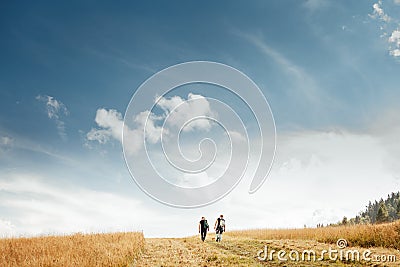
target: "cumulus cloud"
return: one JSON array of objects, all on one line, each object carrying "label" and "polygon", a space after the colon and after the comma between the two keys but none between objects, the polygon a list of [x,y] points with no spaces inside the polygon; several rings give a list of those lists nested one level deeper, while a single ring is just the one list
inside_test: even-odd
[{"label": "cumulus cloud", "polygon": [[61,118],[70,114],[66,106],[60,101],[51,96],[45,95],[38,95],[37,97],[36,95],[36,100],[45,103],[48,118],[53,120],[55,121],[59,136],[63,139],[66,139],[65,124],[64,122]]},{"label": "cumulus cloud", "polygon": [[[187,122],[196,117],[204,116],[205,117],[211,117],[215,118],[216,114],[211,110],[210,104],[207,99],[203,96],[195,94],[189,93],[186,101],[178,96],[170,98],[163,98],[165,97],[158,98],[157,106],[159,106],[165,113],[165,117],[170,116],[171,119],[170,126],[181,127]],[[195,120],[190,123],[186,124],[182,129],[183,131],[204,130],[208,131],[212,127],[210,120]]]},{"label": "cumulus cloud", "polygon": [[[148,110],[143,111],[131,118],[134,123],[134,127],[129,127],[124,124],[122,114],[116,110],[112,109],[107,110],[103,108],[97,110],[95,120],[98,127],[90,130],[86,135],[87,141],[96,141],[101,144],[105,144],[112,139],[121,142],[123,129],[125,126],[125,132],[129,137],[125,147],[128,153],[136,153],[143,145],[143,138],[144,132],[146,133],[145,140],[152,144],[159,142],[161,137],[162,131],[165,135],[169,135],[171,127],[181,127],[192,118],[202,116],[216,116],[211,110],[210,104],[206,98],[200,95],[189,93],[187,99],[182,98],[178,96],[169,97],[155,97],[155,104],[162,110],[163,114],[159,116]],[[201,130],[209,130],[211,127],[211,122],[208,120],[195,120],[186,125],[182,130],[184,131]],[[162,122],[167,119],[169,123],[163,129]]]},{"label": "cumulus cloud", "polygon": [[398,48],[391,50],[390,49],[390,54],[395,57],[400,57],[400,49],[396,49]]},{"label": "cumulus cloud", "polygon": [[394,46],[390,47],[390,54],[395,57],[396,57],[400,56],[400,30],[394,30],[391,34],[391,35],[387,41]]},{"label": "cumulus cloud", "polygon": [[121,142],[122,139],[123,121],[121,113],[113,109],[108,110],[103,108],[97,110],[95,118],[96,124],[101,128],[93,128],[88,132],[86,136],[88,141],[96,141],[104,145],[111,137]]},{"label": "cumulus cloud", "polygon": [[122,133],[124,126],[126,129],[126,134],[132,137],[128,139],[129,143],[126,147],[128,153],[135,153],[142,147],[143,139],[143,128],[146,123],[146,138],[152,143],[158,142],[161,135],[161,127],[155,126],[155,121],[160,119],[149,111],[145,111],[138,114],[133,118],[137,126],[134,130],[124,125],[122,114],[116,110],[112,109],[107,110],[107,109],[102,108],[97,110],[95,120],[98,128],[92,128],[86,135],[86,139],[89,141],[96,141],[101,144],[105,144],[111,140],[122,142]]},{"label": "cumulus cloud", "polygon": [[395,30],[395,32],[394,30],[389,38],[389,42],[395,43],[398,47],[400,44],[400,32],[399,30]]},{"label": "cumulus cloud", "polygon": [[391,17],[386,14],[382,7],[382,1],[378,1],[378,2],[373,4],[373,14],[369,15],[373,18],[377,18],[385,22],[389,22],[391,19]]},{"label": "cumulus cloud", "polygon": [[[387,40],[388,44],[388,50],[390,55],[394,57],[400,57],[400,30],[399,32],[400,25],[397,20],[393,19],[386,13],[382,7],[382,2],[381,0],[374,4],[373,5],[373,13],[368,15],[373,19],[378,19],[383,22],[379,29],[383,32],[381,36],[386,38],[389,36]],[[395,5],[400,1],[395,0]]]},{"label": "cumulus cloud", "polygon": [[134,120],[137,126],[136,130],[142,132],[145,127],[146,127],[146,140],[153,144],[157,143],[160,140],[162,131],[162,127],[156,125],[157,122],[163,119],[163,117],[157,116],[149,111],[143,111],[134,117]]}]

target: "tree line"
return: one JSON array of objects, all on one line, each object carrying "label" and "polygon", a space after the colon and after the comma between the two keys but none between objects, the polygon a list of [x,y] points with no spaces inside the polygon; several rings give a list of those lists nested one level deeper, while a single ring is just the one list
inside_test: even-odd
[{"label": "tree line", "polygon": [[378,201],[376,200],[372,203],[371,200],[365,210],[360,212],[358,215],[353,218],[348,219],[347,217],[343,217],[342,221],[335,224],[331,224],[332,226],[339,225],[344,225],[367,224],[373,224],[391,222],[400,219],[400,192],[394,193],[389,194],[385,200],[382,198]]}]

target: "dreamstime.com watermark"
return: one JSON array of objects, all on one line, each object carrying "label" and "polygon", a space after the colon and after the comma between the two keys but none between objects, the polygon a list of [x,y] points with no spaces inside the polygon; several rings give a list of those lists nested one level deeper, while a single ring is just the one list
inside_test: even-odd
[{"label": "dreamstime.com watermark", "polygon": [[301,251],[296,249],[286,250],[282,249],[280,250],[270,249],[266,244],[263,250],[259,250],[257,254],[258,261],[272,261],[277,260],[283,262],[290,261],[297,262],[301,261],[306,262],[312,262],[328,260],[334,261],[357,262],[373,262],[392,263],[396,262],[396,255],[390,254],[374,254],[368,249],[346,249],[347,245],[347,241],[344,239],[339,239],[336,244],[337,248],[330,247],[319,252],[312,249],[306,249]]}]

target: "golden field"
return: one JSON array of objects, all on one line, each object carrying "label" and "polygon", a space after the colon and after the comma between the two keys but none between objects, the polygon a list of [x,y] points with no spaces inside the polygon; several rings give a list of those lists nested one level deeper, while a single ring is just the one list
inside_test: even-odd
[{"label": "golden field", "polygon": [[[252,266],[256,267],[273,266],[302,266],[363,267],[367,266],[376,267],[391,267],[400,266],[400,253],[399,249],[400,222],[375,225],[339,226],[334,227],[291,229],[259,229],[235,231],[229,231],[223,234],[223,240],[219,243],[214,241],[214,233],[210,232],[205,243],[201,242],[199,235],[185,238],[147,238],[143,256],[134,261],[133,266],[147,267],[160,266],[166,267],[183,266],[197,267],[195,266],[212,267],[239,266],[243,267]],[[275,255],[273,259],[260,260],[258,252],[263,250],[267,245],[270,252],[283,250],[289,253],[292,249],[301,253],[306,250],[314,250],[317,260],[281,261]],[[330,249],[339,249],[336,243],[338,239],[345,239],[349,242],[343,251],[359,251],[361,255],[367,250],[372,254],[369,261],[363,260],[361,256],[358,260],[354,259],[337,258],[333,260],[325,254],[321,260],[322,251]]]},{"label": "golden field", "polygon": [[290,229],[260,229],[236,231],[229,232],[229,235],[233,237],[246,237],[254,239],[271,240],[279,240],[283,239],[298,240],[313,240],[324,243],[334,243],[339,239],[344,237],[351,246],[370,247],[379,247],[400,249],[400,220],[395,222],[383,224],[365,225],[335,226],[316,228]]},{"label": "golden field", "polygon": [[[400,221],[377,225],[365,225],[294,229],[262,229],[231,231],[224,233],[222,242],[217,243],[212,239],[216,236],[213,232],[209,233],[205,242],[201,241],[199,236],[195,236],[183,238],[144,238],[143,234],[138,232],[99,234],[77,234],[69,236],[50,236],[30,238],[22,238],[0,239],[0,266],[129,266],[146,267],[161,266],[166,267],[180,266],[203,267],[232,266],[335,266],[339,267],[350,266],[399,266],[400,256]],[[336,241],[342,238],[348,240],[348,249],[370,250],[373,255],[391,257],[392,261],[354,261],[332,260],[326,257],[319,261],[295,262],[291,261],[283,262],[276,259],[264,261],[257,258],[257,253],[267,245],[276,251],[283,250],[295,250],[299,251],[313,249],[317,253],[329,248],[337,248]]]},{"label": "golden field", "polygon": [[0,239],[0,266],[100,266],[128,266],[135,258],[139,257],[144,247],[145,242],[143,234],[138,232],[129,232],[127,233],[93,234],[76,234],[68,236],[49,236],[29,238],[14,238]]}]

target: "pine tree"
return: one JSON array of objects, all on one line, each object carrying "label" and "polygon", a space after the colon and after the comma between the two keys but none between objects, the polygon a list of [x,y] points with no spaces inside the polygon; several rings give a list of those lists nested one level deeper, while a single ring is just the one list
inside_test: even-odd
[{"label": "pine tree", "polygon": [[397,202],[397,206],[396,211],[397,219],[400,219],[400,197]]},{"label": "pine tree", "polygon": [[376,217],[376,222],[379,223],[388,222],[389,220],[389,214],[386,206],[384,202],[385,201],[381,201],[379,205],[379,208]]},{"label": "pine tree", "polygon": [[358,214],[355,218],[355,224],[360,224],[361,220],[359,215]]},{"label": "pine tree", "polygon": [[392,205],[392,201],[387,201],[387,203],[385,203],[387,208],[388,214],[388,221],[393,221],[395,219],[396,215],[396,208]]}]

